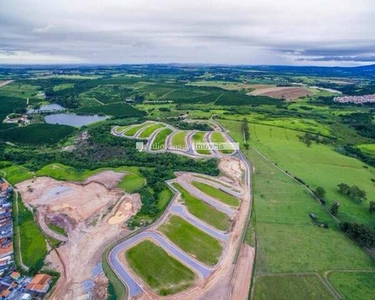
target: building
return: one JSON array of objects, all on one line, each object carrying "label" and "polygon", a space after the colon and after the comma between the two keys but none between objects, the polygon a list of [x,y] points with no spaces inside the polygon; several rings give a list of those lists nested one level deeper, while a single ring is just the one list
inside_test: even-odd
[{"label": "building", "polygon": [[21,278],[21,274],[18,272],[15,271],[11,273],[10,277],[14,280],[16,281],[20,279]]},{"label": "building", "polygon": [[52,278],[50,275],[46,274],[38,274],[34,276],[34,277],[31,281],[26,287],[26,289],[32,292],[41,293],[45,293],[48,291]]}]

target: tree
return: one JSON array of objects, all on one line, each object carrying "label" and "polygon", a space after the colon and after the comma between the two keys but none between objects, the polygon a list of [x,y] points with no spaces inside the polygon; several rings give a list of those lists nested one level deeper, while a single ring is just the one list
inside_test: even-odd
[{"label": "tree", "polygon": [[351,186],[349,190],[349,197],[354,200],[360,203],[366,200],[366,192],[362,190],[357,186]]},{"label": "tree", "polygon": [[244,118],[243,121],[242,128],[244,135],[245,142],[248,142],[250,138],[250,134],[249,129],[248,122],[247,118]]},{"label": "tree", "polygon": [[320,199],[323,199],[326,193],[325,189],[322,187],[317,187],[314,192],[315,196]]},{"label": "tree", "polygon": [[369,207],[369,211],[371,215],[372,214],[375,213],[375,201],[370,201]]},{"label": "tree", "polygon": [[350,187],[348,187],[350,186],[344,183],[341,183],[338,185],[340,193],[347,195],[348,195]]},{"label": "tree", "polygon": [[339,202],[334,202],[331,207],[330,211],[332,215],[337,216],[339,210],[340,204]]}]

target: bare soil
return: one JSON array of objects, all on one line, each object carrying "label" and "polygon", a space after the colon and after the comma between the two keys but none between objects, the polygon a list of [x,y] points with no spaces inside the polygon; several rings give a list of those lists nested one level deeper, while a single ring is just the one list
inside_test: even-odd
[{"label": "bare soil", "polygon": [[[45,261],[48,267],[58,271],[62,274],[50,298],[58,300],[83,299],[88,298],[81,284],[86,280],[90,280],[94,266],[101,262],[102,253],[110,244],[127,235],[130,231],[125,228],[124,222],[141,208],[140,198],[138,194],[130,195],[121,190],[106,188],[116,186],[117,182],[122,179],[123,174],[112,172],[105,172],[94,176],[84,184],[58,181],[50,178],[42,177],[20,183],[17,187],[26,205],[32,206],[37,209],[38,220],[47,220],[63,226],[68,234],[68,239],[55,250],[49,253]],[[96,284],[93,290],[93,299],[104,299],[107,292],[108,281],[103,274],[93,279]],[[47,235],[49,232],[41,222],[41,227]]]},{"label": "bare soil", "polygon": [[127,174],[120,172],[109,171],[106,171],[99,173],[92,176],[88,178],[84,181],[84,184],[95,182],[103,184],[107,189],[112,189],[116,188],[119,183],[124,177]]},{"label": "bare soil", "polygon": [[296,100],[302,97],[313,95],[314,93],[308,89],[304,87],[286,87],[266,86],[258,86],[255,90],[249,93],[249,95],[258,96],[258,95],[271,97],[272,98],[280,99],[284,99],[289,101]]}]

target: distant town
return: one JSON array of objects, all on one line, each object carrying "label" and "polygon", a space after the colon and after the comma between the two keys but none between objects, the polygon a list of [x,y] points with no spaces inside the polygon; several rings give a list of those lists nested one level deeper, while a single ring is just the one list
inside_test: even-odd
[{"label": "distant town", "polygon": [[334,98],[334,102],[343,103],[352,103],[356,104],[371,103],[375,103],[375,94],[371,94],[373,95],[354,96],[344,96],[336,97]]}]

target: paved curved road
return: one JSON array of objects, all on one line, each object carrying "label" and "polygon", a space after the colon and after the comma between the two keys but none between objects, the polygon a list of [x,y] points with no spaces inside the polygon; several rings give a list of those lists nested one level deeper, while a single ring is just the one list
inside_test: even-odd
[{"label": "paved curved road", "polygon": [[120,253],[122,251],[126,250],[139,241],[143,239],[151,239],[156,242],[163,247],[164,251],[165,250],[185,263],[186,265],[204,278],[206,278],[212,273],[213,269],[203,265],[192,258],[183,251],[173,244],[167,240],[160,234],[156,232],[146,231],[138,234],[122,242],[113,248],[109,254],[110,261],[109,261],[112,267],[128,287],[130,297],[136,296],[143,292],[142,287],[136,282],[132,276],[122,265],[119,261],[117,257]]}]

